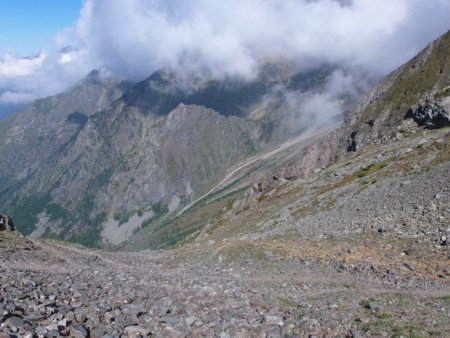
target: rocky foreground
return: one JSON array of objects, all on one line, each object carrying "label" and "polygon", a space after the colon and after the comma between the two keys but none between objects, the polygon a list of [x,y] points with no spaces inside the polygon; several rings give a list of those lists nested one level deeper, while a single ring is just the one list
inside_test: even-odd
[{"label": "rocky foreground", "polygon": [[[263,253],[250,246],[245,250],[233,252],[229,247],[226,254],[216,255],[213,242],[210,249],[191,246],[182,250],[132,253],[108,253],[50,241],[31,240],[10,232],[0,232],[0,337],[276,337],[354,337],[377,336],[408,337],[430,336],[445,337],[450,335],[450,294],[448,270],[434,276],[421,277],[420,268],[407,274],[391,269],[385,271],[370,265],[342,264],[330,259],[303,259],[296,256],[283,256],[267,247]],[[351,247],[337,247],[340,256],[351,257],[358,253]],[[398,252],[392,250],[390,260],[398,261],[414,252]]]},{"label": "rocky foreground", "polygon": [[[16,232],[9,219],[4,215],[0,235],[0,337],[352,337],[450,337],[450,128],[431,132],[422,130],[405,131],[392,143],[371,146],[341,162],[328,166],[310,178],[293,182],[285,181],[260,192],[249,192],[228,203],[219,214],[211,218],[206,227],[171,251],[105,252],[61,242],[23,237]],[[197,215],[195,210],[188,215],[193,221]],[[199,211],[212,209],[212,202]]]}]

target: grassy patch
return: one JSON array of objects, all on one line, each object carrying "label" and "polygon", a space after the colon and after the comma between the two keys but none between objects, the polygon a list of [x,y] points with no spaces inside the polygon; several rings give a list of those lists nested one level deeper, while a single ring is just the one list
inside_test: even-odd
[{"label": "grassy patch", "polygon": [[343,285],[345,286],[344,287],[347,289],[352,290],[357,288],[355,283],[347,283]]},{"label": "grassy patch", "polygon": [[376,316],[380,319],[388,319],[393,317],[395,315],[391,312],[387,311],[383,311],[376,314]]},{"label": "grassy patch", "polygon": [[387,165],[387,164],[383,162],[381,163],[377,163],[371,164],[365,167],[364,167],[357,172],[357,176],[360,178],[364,177],[368,175],[386,167]]},{"label": "grassy patch", "polygon": [[391,337],[394,338],[406,337],[415,338],[419,338],[423,337],[420,333],[420,325],[413,323],[407,325],[394,327],[392,333]]},{"label": "grassy patch", "polygon": [[367,309],[370,309],[370,303],[375,302],[375,299],[371,298],[368,298],[370,299],[360,301],[360,305]]},{"label": "grassy patch", "polygon": [[256,245],[248,242],[244,244],[240,243],[225,247],[221,250],[221,254],[222,254],[232,261],[237,261],[249,259],[262,261],[266,261],[266,257],[261,249]]},{"label": "grassy patch", "polygon": [[[331,184],[324,186],[319,189],[318,194],[319,195],[338,189],[354,182],[360,178],[363,178],[380,170],[388,166],[387,162],[383,161],[385,162],[374,163],[362,168],[355,172],[351,174],[346,176],[339,180]],[[374,179],[373,182],[377,182]]]},{"label": "grassy patch", "polygon": [[442,90],[438,92],[434,95],[434,98],[437,100],[444,98],[448,96],[450,96],[450,87],[447,87]]},{"label": "grassy patch", "polygon": [[430,336],[435,337],[442,337],[443,335],[441,331],[434,330],[430,330],[427,332]]},{"label": "grassy patch", "polygon": [[363,328],[364,331],[372,333],[371,334],[371,336],[383,336],[383,335],[382,331],[386,331],[387,326],[385,322],[384,321],[380,319],[370,323],[366,324]]},{"label": "grassy patch", "polygon": [[450,133],[447,133],[445,136],[443,141],[439,143],[435,142],[431,147],[432,148],[428,151],[432,151],[435,152],[436,156],[430,164],[435,165],[449,161],[450,161]]},{"label": "grassy patch", "polygon": [[[176,245],[193,234],[198,233],[209,222],[213,224],[220,222],[221,216],[224,212],[228,211],[228,207],[243,190],[238,190],[227,195],[216,199],[205,205],[204,199],[177,218],[161,217],[167,213],[167,206],[163,204],[158,204],[153,206],[153,210],[155,214],[153,218],[145,221],[142,225],[142,230],[134,236],[127,242],[114,249],[122,250],[157,249],[170,247]],[[219,228],[221,224],[217,223],[215,229]],[[159,216],[159,219],[154,218]]]}]

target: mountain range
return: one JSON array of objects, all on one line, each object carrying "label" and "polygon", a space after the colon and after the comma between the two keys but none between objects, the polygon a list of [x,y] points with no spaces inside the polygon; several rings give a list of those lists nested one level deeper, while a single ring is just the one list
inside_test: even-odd
[{"label": "mountain range", "polygon": [[[301,94],[305,97],[323,91],[328,78],[337,70],[337,66],[326,65],[298,73],[291,64],[281,63],[262,64],[258,76],[253,82],[232,78],[213,81],[192,78],[188,80],[170,71],[158,71],[145,80],[136,84],[121,81],[105,76],[102,71],[93,71],[81,82],[62,94],[39,100],[7,119],[0,121],[1,139],[0,155],[4,160],[0,165],[0,201],[14,218],[24,234],[58,238],[94,246],[106,246],[119,244],[141,228],[152,224],[159,219],[175,212],[206,191],[236,163],[264,149],[269,149],[302,132],[315,123],[314,118],[305,114],[301,108],[292,105],[292,96]],[[355,103],[356,95],[345,93],[333,99],[343,111]]]},{"label": "mountain range", "polygon": [[[252,82],[229,78],[216,81],[184,77],[166,70],[156,72],[140,83],[122,82],[96,70],[66,93],[39,100],[0,123],[0,202],[3,208],[0,221],[0,336],[141,337],[418,337],[449,337],[450,297],[450,30],[405,64],[389,74],[357,101],[360,91],[327,96],[330,78],[347,70],[332,64],[298,73],[291,65],[278,62],[261,65],[259,76]],[[311,98],[331,100],[325,107],[339,107],[325,118],[311,115]]]},{"label": "mountain range", "polygon": [[[0,202],[13,217],[22,233],[36,237],[57,238],[98,247],[135,247],[135,239],[145,247],[155,248],[172,244],[198,231],[210,221],[211,212],[200,219],[190,218],[193,211],[210,203],[209,198],[231,202],[255,184],[260,192],[285,180],[303,179],[367,145],[387,143],[407,133],[409,120],[432,129],[448,125],[448,33],[431,44],[415,58],[389,75],[370,91],[356,108],[359,94],[342,93],[332,99],[346,117],[342,126],[329,132],[344,116],[337,113],[324,122],[316,123],[317,118],[301,106],[311,96],[326,90],[326,84],[336,71],[346,72],[334,64],[299,72],[290,64],[281,62],[261,64],[257,79],[250,81],[233,78],[211,81],[193,77],[188,78],[166,70],[157,71],[144,81],[135,84],[108,77],[101,71],[94,71],[71,89],[59,95],[35,101],[28,107],[0,123],[0,155],[4,160],[0,165]],[[236,178],[236,168],[240,168],[241,177]]]}]

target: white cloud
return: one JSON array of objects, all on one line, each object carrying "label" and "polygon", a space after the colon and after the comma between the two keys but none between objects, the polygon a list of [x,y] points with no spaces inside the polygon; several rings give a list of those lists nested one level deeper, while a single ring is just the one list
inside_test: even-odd
[{"label": "white cloud", "polygon": [[315,90],[310,90],[306,92],[290,91],[283,88],[279,91],[283,94],[283,108],[291,120],[291,122],[301,126],[310,125],[322,125],[341,117],[349,107],[349,104],[354,103],[368,88],[370,80],[365,77],[363,72],[346,70],[345,71],[339,69],[334,71],[325,79],[324,84]]},{"label": "white cloud", "polygon": [[55,48],[60,49],[65,47],[75,42],[76,41],[76,37],[75,28],[73,27],[66,27],[61,31],[57,33],[53,39],[53,41]]},{"label": "white cloud", "polygon": [[331,0],[229,0],[220,2],[207,0],[130,0],[125,2],[120,0],[87,0],[77,26],[77,31],[81,41],[97,60],[113,71],[139,80],[156,69],[165,67],[174,68],[183,72],[200,72],[216,77],[227,75],[239,75],[247,78],[254,75],[257,64],[263,60],[278,57],[293,59],[302,67],[323,61],[336,62],[362,66],[379,75],[392,69],[408,58],[426,43],[448,29],[449,23],[446,14],[450,13],[450,2],[443,0],[376,0],[359,0],[342,2]]},{"label": "white cloud", "polygon": [[65,50],[60,50],[59,55],[58,63],[62,65],[67,64],[72,62],[76,59],[77,55],[77,50],[70,48],[69,48]]},{"label": "white cloud", "polygon": [[6,53],[1,59],[0,68],[0,104],[25,103],[41,97],[53,95],[62,91],[88,73],[88,69],[93,69],[95,65],[91,63],[89,54],[85,51],[70,50],[66,53],[60,53],[48,54],[42,53],[35,57],[29,58],[23,58],[15,55],[10,52]]},{"label": "white cloud", "polygon": [[34,73],[41,67],[47,56],[44,52],[42,52],[36,56],[23,58],[22,57],[18,57],[11,51],[7,51],[0,59],[0,78],[12,78],[29,75]]},{"label": "white cloud", "polygon": [[237,75],[247,79],[254,77],[258,64],[266,60],[284,58],[296,63],[301,68],[307,68],[324,62],[345,64],[348,68],[359,67],[375,76],[381,76],[409,59],[430,41],[449,29],[450,0],[442,0],[230,0],[224,1],[193,0],[85,0],[80,16],[75,26],[65,29],[54,38],[55,51],[67,44],[77,47],[69,53],[47,52],[34,58],[24,59],[8,52],[0,59],[0,90],[32,98],[54,94],[66,88],[94,68],[104,67],[113,74],[140,81],[159,68],[170,68],[182,74],[220,78],[227,75]]}]

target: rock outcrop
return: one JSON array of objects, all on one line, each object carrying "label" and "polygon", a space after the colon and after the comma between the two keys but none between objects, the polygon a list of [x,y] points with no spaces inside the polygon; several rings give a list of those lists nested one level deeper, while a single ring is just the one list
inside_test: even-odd
[{"label": "rock outcrop", "polygon": [[427,97],[416,104],[409,109],[404,118],[412,118],[420,126],[424,126],[429,129],[435,129],[444,127],[450,125],[450,97],[446,97],[445,99],[438,101],[430,97]]},{"label": "rock outcrop", "polygon": [[12,220],[10,217],[4,214],[0,213],[0,231],[14,231],[16,230]]}]

